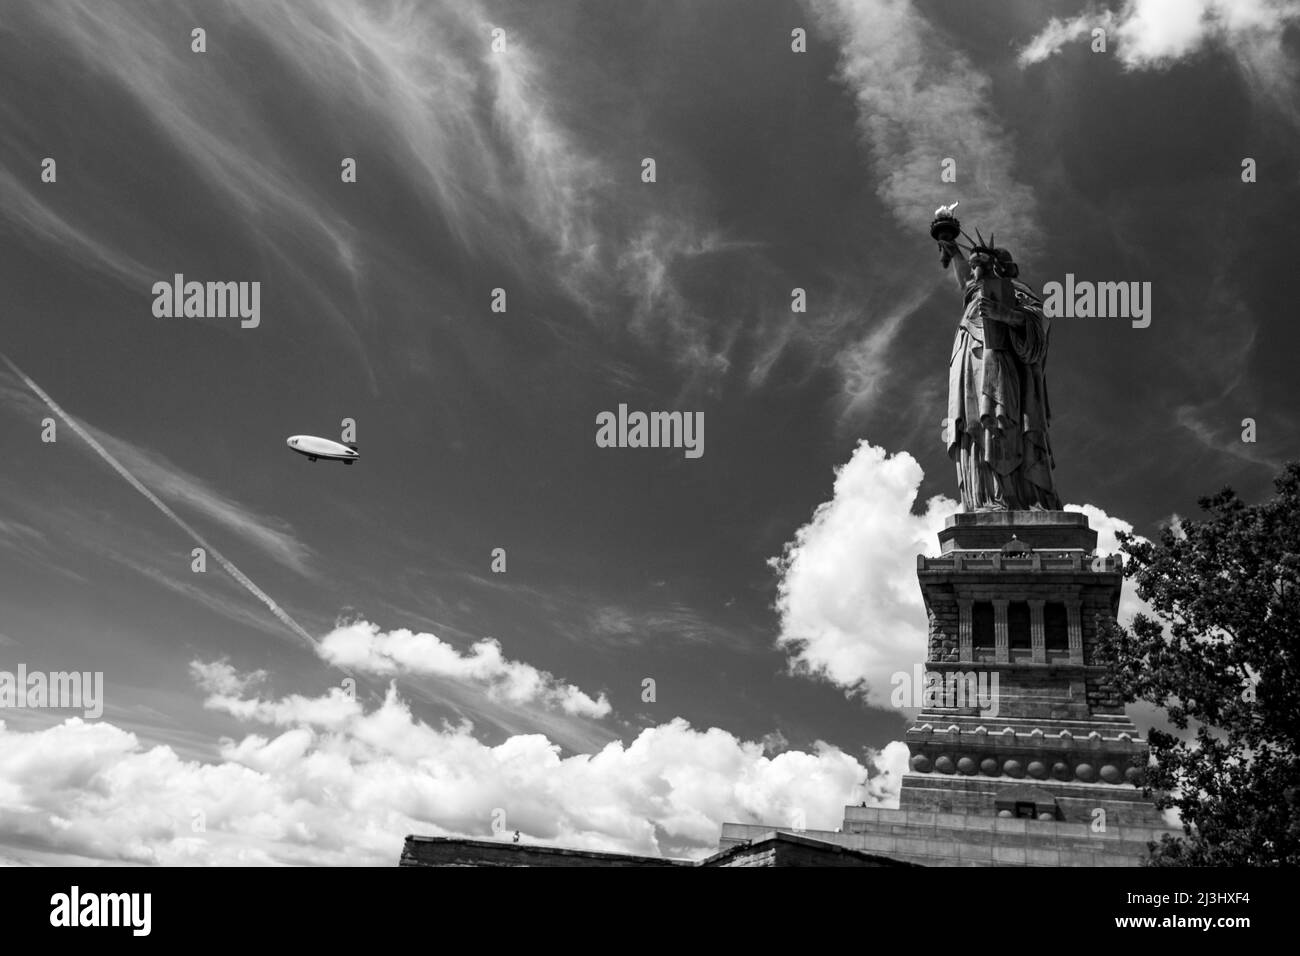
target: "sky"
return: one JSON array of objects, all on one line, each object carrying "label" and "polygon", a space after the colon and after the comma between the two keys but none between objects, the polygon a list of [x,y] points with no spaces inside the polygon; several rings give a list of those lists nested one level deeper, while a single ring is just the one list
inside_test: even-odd
[{"label": "sky", "polygon": [[[1151,283],[1151,321],[1064,316],[1053,323],[1048,373],[1058,489],[1113,549],[1116,529],[1148,536],[1225,484],[1256,501],[1300,445],[1294,386],[1292,215],[1300,211],[1299,4],[1280,0],[1126,0],[1121,4],[860,0],[324,2],[8,0],[0,12],[0,173],[0,670],[103,672],[103,715],[31,707],[0,710],[0,860],[12,863],[394,864],[406,834],[485,836],[518,830],[528,842],[688,857],[710,853],[723,821],[839,825],[844,804],[896,800],[908,713],[889,706],[890,675],[924,659],[925,614],[914,572],[958,494],[942,439],[947,360],[961,304],[927,229],[941,202],[1012,250],[1031,286],[1075,279]],[[703,450],[598,447],[597,416],[620,408],[703,413]],[[260,283],[259,318],[156,316],[154,285],[184,279]],[[360,462],[310,462],[285,447],[290,434],[340,438],[344,418],[355,421]]]}]

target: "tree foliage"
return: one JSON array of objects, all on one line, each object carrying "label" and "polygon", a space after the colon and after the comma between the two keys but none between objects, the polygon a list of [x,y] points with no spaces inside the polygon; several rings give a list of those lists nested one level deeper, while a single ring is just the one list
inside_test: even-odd
[{"label": "tree foliage", "polygon": [[1296,761],[1300,728],[1300,462],[1288,464],[1275,482],[1277,495],[1258,505],[1245,505],[1230,488],[1198,501],[1206,517],[1165,528],[1157,544],[1120,534],[1128,575],[1160,619],[1137,615],[1128,630],[1114,625],[1105,629],[1101,657],[1113,671],[1126,701],[1144,700],[1165,709],[1172,726],[1193,736],[1150,732],[1151,762],[1145,784],[1160,808],[1175,807],[1181,815],[1186,837],[1165,839],[1152,848],[1152,865],[1300,865],[1300,764]]}]

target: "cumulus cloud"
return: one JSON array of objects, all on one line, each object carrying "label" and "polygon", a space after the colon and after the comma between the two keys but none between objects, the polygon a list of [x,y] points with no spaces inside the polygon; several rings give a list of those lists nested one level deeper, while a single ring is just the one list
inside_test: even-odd
[{"label": "cumulus cloud", "polygon": [[[876,706],[887,706],[892,674],[909,671],[926,656],[928,619],[916,577],[916,554],[936,552],[936,536],[947,516],[960,509],[959,503],[942,495],[931,498],[920,515],[912,512],[924,471],[907,452],[889,453],[863,440],[847,463],[837,470],[831,501],[824,502],[771,563],[779,575],[777,604],[781,628],[776,644],[786,651],[792,671],[827,681]],[[1092,505],[1067,505],[1067,510],[1083,511],[1098,534],[1099,553],[1117,552],[1116,531],[1132,532],[1132,526]],[[1125,621],[1144,606],[1126,584],[1122,594],[1120,620]]]},{"label": "cumulus cloud", "polygon": [[847,801],[882,803],[896,796],[897,744],[865,764],[827,744],[766,756],[763,742],[744,741],[718,728],[699,731],[680,718],[642,731],[634,740],[613,742],[597,752],[561,756],[561,748],[541,734],[521,734],[490,747],[475,739],[471,724],[434,728],[416,718],[391,686],[383,702],[370,710],[336,692],[319,699],[248,697],[262,675],[241,675],[223,663],[194,662],[194,674],[209,693],[208,706],[277,730],[220,742],[219,759],[209,764],[182,759],[168,746],[145,748],[135,736],[107,722],[87,723],[77,719],[26,734],[0,726],[0,844],[103,860],[161,864],[395,864],[406,833],[491,837],[494,812],[504,810],[506,831],[520,830],[525,842],[675,856],[703,856],[715,848],[723,821],[782,824],[801,815],[810,829],[835,828]]},{"label": "cumulus cloud", "polygon": [[594,699],[574,685],[558,681],[549,673],[522,662],[506,659],[498,641],[488,638],[477,641],[464,654],[431,633],[417,633],[403,628],[381,633],[379,626],[363,620],[337,627],[321,640],[319,652],[323,658],[333,664],[380,676],[404,675],[437,676],[484,686],[492,696],[514,704],[538,703],[558,709],[570,715],[597,718],[606,717],[612,709],[604,693]]},{"label": "cumulus cloud", "polygon": [[897,808],[903,775],[910,770],[910,749],[904,741],[893,741],[885,746],[867,765],[868,779],[864,781],[859,803],[884,807]]},{"label": "cumulus cloud", "polygon": [[849,462],[837,470],[832,499],[821,504],[772,565],[779,573],[777,608],[782,623],[777,645],[787,650],[792,670],[821,678],[877,704],[887,700],[890,675],[925,657],[926,616],[915,574],[915,555],[930,550],[945,517],[959,508],[958,503],[941,495],[931,499],[921,515],[911,513],[924,472],[906,451],[891,455],[861,440]]},{"label": "cumulus cloud", "polygon": [[339,688],[334,688],[324,696],[313,698],[297,695],[271,700],[263,700],[244,696],[266,680],[266,672],[262,671],[240,674],[226,661],[208,662],[195,661],[190,664],[191,675],[199,687],[209,693],[204,703],[208,709],[228,714],[242,720],[287,727],[304,724],[337,730],[362,711],[354,696]]},{"label": "cumulus cloud", "polygon": [[936,185],[940,162],[948,156],[957,160],[962,189],[942,199],[961,201],[961,208],[998,232],[1015,235],[1022,245],[1032,246],[1037,237],[1032,190],[1014,178],[1011,139],[995,119],[990,104],[990,80],[944,40],[911,4],[884,0],[833,0],[806,4],[824,35],[841,42],[838,77],[856,98],[861,135],[873,158],[878,194],[900,223],[909,229],[927,221],[937,204]]},{"label": "cumulus cloud", "polygon": [[[1091,528],[1097,531],[1098,535],[1096,550],[1098,554],[1109,555],[1120,553],[1117,532],[1133,535],[1134,529],[1130,522],[1109,515],[1101,509],[1091,504],[1066,504],[1066,510],[1083,512],[1087,517]],[[1132,585],[1126,582],[1122,590],[1117,620],[1124,625],[1129,624],[1135,614],[1140,613],[1155,618],[1155,611],[1149,604],[1138,597]],[[1138,541],[1147,541],[1142,535],[1135,535]]]},{"label": "cumulus cloud", "polygon": [[1022,66],[1040,62],[1059,52],[1066,44],[1091,36],[1093,29],[1103,28],[1121,63],[1128,69],[1163,68],[1210,47],[1229,51],[1252,92],[1271,100],[1294,120],[1300,118],[1294,102],[1297,66],[1283,45],[1284,30],[1300,22],[1300,3],[1295,0],[1127,0],[1118,13],[1111,10],[1091,10],[1071,18],[1055,18],[1021,50],[1018,59]]},{"label": "cumulus cloud", "polygon": [[247,689],[266,680],[267,673],[261,670],[240,674],[227,661],[193,661],[190,665],[191,676],[199,687],[211,694],[225,696],[229,695],[238,696]]},{"label": "cumulus cloud", "polygon": [[1269,38],[1300,19],[1300,4],[1293,0],[1128,0],[1118,14],[1110,10],[1090,11],[1071,18],[1055,18],[1018,54],[1021,65],[1041,62],[1057,52],[1068,43],[1091,35],[1093,29],[1100,27],[1117,40],[1117,55],[1126,66],[1136,68],[1165,66],[1215,43],[1235,44]]}]

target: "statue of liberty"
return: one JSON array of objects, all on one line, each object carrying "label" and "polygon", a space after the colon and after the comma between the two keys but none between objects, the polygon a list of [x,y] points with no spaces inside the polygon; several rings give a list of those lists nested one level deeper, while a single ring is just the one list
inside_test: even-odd
[{"label": "statue of liberty", "polygon": [[969,240],[965,256],[955,240],[961,228],[952,211],[956,204],[938,209],[930,231],[940,246],[942,266],[951,264],[964,300],[964,311],[955,336],[949,367],[948,452],[956,467],[963,511],[1062,510],[1052,476],[1054,466],[1048,434],[1050,412],[1044,372],[1050,325],[1039,298],[1029,286],[1018,280],[1019,271],[1008,250],[996,247],[991,236],[987,244],[977,230],[978,241]]}]

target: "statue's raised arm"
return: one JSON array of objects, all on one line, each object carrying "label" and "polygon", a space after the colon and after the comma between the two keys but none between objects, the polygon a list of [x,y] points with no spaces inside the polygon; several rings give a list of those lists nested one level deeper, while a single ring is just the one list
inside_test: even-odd
[{"label": "statue's raised arm", "polygon": [[971,276],[970,266],[955,240],[960,233],[960,223],[952,213],[958,203],[954,202],[950,205],[938,207],[935,212],[935,217],[931,224],[931,234],[938,244],[941,252],[940,266],[946,268],[953,263],[954,275],[960,290],[964,292],[967,283]]}]

